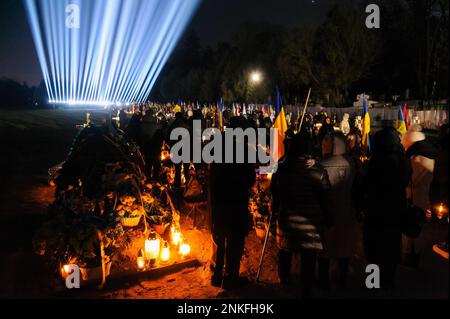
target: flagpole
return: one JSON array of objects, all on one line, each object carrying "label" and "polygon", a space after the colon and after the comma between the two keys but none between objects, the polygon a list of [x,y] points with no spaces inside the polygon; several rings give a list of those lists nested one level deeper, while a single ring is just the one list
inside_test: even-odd
[{"label": "flagpole", "polygon": [[256,278],[256,282],[259,282],[260,275],[266,250],[272,224],[273,214],[274,213],[270,212],[268,228],[267,229],[264,242],[263,249],[261,255],[259,264]]},{"label": "flagpole", "polygon": [[298,128],[298,131],[300,131],[303,123],[306,112],[307,105],[308,105],[311,93],[311,88],[309,88],[308,96],[307,97],[306,102],[303,109],[302,118],[300,124]]}]

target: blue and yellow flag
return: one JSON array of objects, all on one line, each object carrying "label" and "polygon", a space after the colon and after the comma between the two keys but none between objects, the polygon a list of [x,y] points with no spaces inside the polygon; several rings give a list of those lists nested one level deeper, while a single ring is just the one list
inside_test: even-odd
[{"label": "blue and yellow flag", "polygon": [[403,111],[402,107],[400,104],[399,109],[397,125],[397,131],[403,135],[404,134],[407,132],[407,127]]},{"label": "blue and yellow flag", "polygon": [[273,155],[275,160],[278,161],[285,155],[284,141],[286,137],[285,134],[288,129],[287,122],[285,116],[284,108],[282,107],[280,112],[275,120],[273,128],[278,130],[277,131],[277,142],[274,146],[274,151]]},{"label": "blue and yellow flag", "polygon": [[363,100],[363,104],[362,125],[362,139],[361,143],[362,147],[363,155],[367,155],[370,151],[371,146],[370,145],[370,138],[371,124],[370,115],[368,109],[367,99],[365,95],[364,94]]},{"label": "blue and yellow flag", "polygon": [[278,86],[276,88],[276,115],[277,115],[281,112],[281,108],[283,107],[281,94],[280,93]]}]

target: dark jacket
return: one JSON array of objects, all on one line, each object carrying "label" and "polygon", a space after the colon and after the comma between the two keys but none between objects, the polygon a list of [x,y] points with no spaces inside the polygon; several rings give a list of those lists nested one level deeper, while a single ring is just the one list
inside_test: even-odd
[{"label": "dark jacket", "polygon": [[433,177],[430,187],[429,195],[432,206],[435,207],[441,203],[445,204],[448,208],[449,182],[449,177],[448,179],[449,171],[449,151],[448,147],[447,147],[440,150],[436,159],[434,170]]},{"label": "dark jacket", "polygon": [[140,122],[139,137],[139,145],[142,147],[152,140],[155,134],[160,128],[156,118],[151,114],[146,114],[142,119],[141,124]]},{"label": "dark jacket", "polygon": [[400,142],[400,138],[397,132],[392,128],[386,128],[375,134],[373,142],[373,153],[367,167],[367,172],[364,184],[365,195],[364,242],[365,251],[369,262],[390,263],[396,263],[400,261],[401,251],[401,230],[402,214],[407,207],[406,188],[409,183],[411,175],[411,165],[409,160],[405,155],[404,149]]},{"label": "dark jacket", "polygon": [[317,250],[319,251],[323,249],[321,234],[325,225],[332,223],[328,213],[329,209],[325,200],[325,192],[329,190],[330,185],[328,177],[325,170],[312,159],[302,156],[298,157],[288,157],[284,162],[280,163],[277,171],[273,177],[271,187],[273,198],[274,212],[278,212],[277,229],[276,237],[279,248],[285,250],[296,251],[304,249]]},{"label": "dark jacket", "polygon": [[211,212],[211,224],[212,233],[218,235],[225,235],[232,234],[246,236],[249,229],[249,212],[248,208],[249,192],[255,181],[255,171],[253,165],[249,164],[211,164],[209,178],[209,204]]}]

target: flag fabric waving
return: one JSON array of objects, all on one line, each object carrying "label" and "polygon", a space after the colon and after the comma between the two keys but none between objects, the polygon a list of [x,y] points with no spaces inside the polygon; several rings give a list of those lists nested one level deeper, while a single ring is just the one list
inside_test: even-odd
[{"label": "flag fabric waving", "polygon": [[401,104],[399,107],[398,119],[397,124],[397,131],[402,134],[405,134],[407,131],[406,121],[405,120]]},{"label": "flag fabric waving", "polygon": [[276,114],[277,116],[280,112],[282,107],[283,107],[281,94],[280,93],[278,86],[276,88]]},{"label": "flag fabric waving", "polygon": [[408,130],[410,125],[409,120],[409,118],[407,108],[407,103],[405,102],[403,106],[403,110],[402,110],[405,122],[406,128]]},{"label": "flag fabric waving", "polygon": [[278,130],[277,131],[277,143],[275,143],[273,156],[276,161],[279,161],[285,154],[284,141],[286,137],[285,134],[288,129],[287,122],[285,116],[284,108],[282,106],[281,110],[276,119],[273,128]]},{"label": "flag fabric waving", "polygon": [[222,113],[224,111],[223,102],[223,98],[220,98],[219,103],[219,108]]},{"label": "flag fabric waving", "polygon": [[371,124],[370,115],[368,109],[368,105],[366,97],[364,93],[363,101],[363,105],[362,124],[362,142],[361,140],[363,155],[367,155],[370,151],[370,136],[369,136],[371,129]]}]

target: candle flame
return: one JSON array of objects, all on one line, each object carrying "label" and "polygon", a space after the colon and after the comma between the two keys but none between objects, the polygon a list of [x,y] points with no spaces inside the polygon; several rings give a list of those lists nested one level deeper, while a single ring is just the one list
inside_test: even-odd
[{"label": "candle flame", "polygon": [[149,239],[145,241],[145,254],[148,260],[156,259],[158,257],[160,250],[160,240],[158,239],[153,239],[149,240]]},{"label": "candle flame", "polygon": [[143,269],[145,266],[145,259],[142,257],[138,257],[137,261],[138,267],[139,269]]},{"label": "candle flame", "polygon": [[185,243],[183,243],[180,247],[180,254],[184,257],[190,254],[191,249],[189,244]]},{"label": "candle flame", "polygon": [[162,249],[161,256],[161,261],[164,262],[168,262],[170,258],[170,251],[169,247],[165,247]]}]

